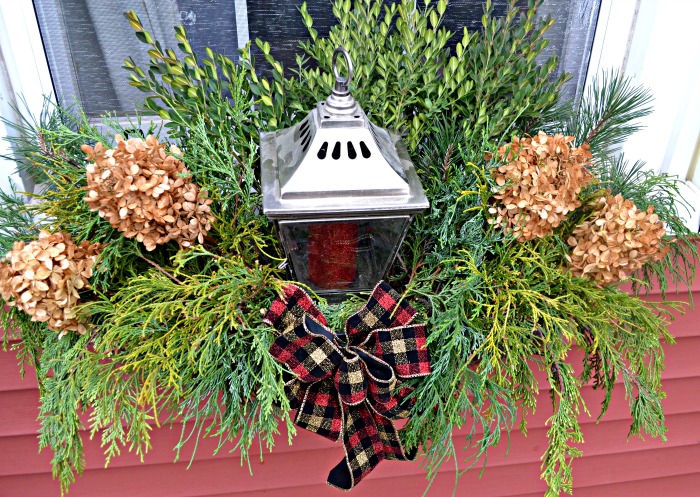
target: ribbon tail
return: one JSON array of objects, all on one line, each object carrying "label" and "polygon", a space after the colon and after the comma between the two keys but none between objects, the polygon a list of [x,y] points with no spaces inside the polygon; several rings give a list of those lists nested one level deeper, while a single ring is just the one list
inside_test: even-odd
[{"label": "ribbon tail", "polygon": [[401,443],[398,431],[390,420],[378,414],[374,413],[375,420],[377,425],[379,435],[383,446],[384,456],[386,459],[393,460],[410,461],[416,458],[417,451],[415,448],[409,452],[406,451]]},{"label": "ribbon tail", "polygon": [[330,485],[343,490],[350,490],[369,474],[385,457],[381,438],[374,414],[365,402],[355,406],[342,405],[345,423],[343,437],[343,444],[346,457],[330,471],[327,482]]},{"label": "ribbon tail", "polygon": [[342,490],[350,490],[369,474],[384,459],[413,461],[416,454],[415,450],[408,452],[403,448],[398,432],[391,421],[372,410],[367,402],[355,406],[343,405],[345,425],[343,440],[345,458],[330,471],[327,483]]}]

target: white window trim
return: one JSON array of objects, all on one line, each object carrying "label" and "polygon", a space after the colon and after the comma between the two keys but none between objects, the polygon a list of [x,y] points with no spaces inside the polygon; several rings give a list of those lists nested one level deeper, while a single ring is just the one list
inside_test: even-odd
[{"label": "white window trim", "polygon": [[[18,117],[13,109],[17,108],[28,115],[38,118],[46,98],[53,98],[53,87],[33,6],[31,0],[0,0],[0,116],[13,122],[18,122]],[[24,181],[15,173],[16,167],[14,161],[0,160],[0,188],[9,192],[9,181],[13,182],[20,188],[33,188],[31,181]],[[0,153],[7,154],[11,152],[9,144],[3,139],[0,143]],[[0,123],[0,136],[12,135],[14,131]]]},{"label": "white window trim", "polygon": [[[694,19],[694,15],[684,9],[696,9],[700,13],[700,3],[695,0],[667,0],[662,4],[660,0],[602,0],[596,35],[593,46],[587,79],[589,84],[593,77],[605,70],[620,69],[635,82],[650,88],[655,97],[655,103],[658,110],[642,122],[649,129],[641,131],[632,137],[623,149],[625,156],[631,160],[647,160],[650,169],[678,176],[683,182],[681,194],[690,205],[693,212],[682,212],[687,227],[696,232],[700,224],[700,173],[694,165],[697,161],[700,147],[700,62],[693,51],[698,44],[690,43],[668,53],[668,57],[676,57],[685,77],[679,77],[671,84],[662,78],[655,78],[655,74],[668,74],[666,67],[656,72],[651,52],[661,47],[652,45],[658,39],[660,31],[664,36],[688,36],[695,32],[694,28],[689,30],[675,23],[659,23],[659,15],[672,11],[679,12],[688,19]],[[669,95],[682,98],[682,104],[668,108],[666,102]],[[676,8],[670,5],[670,1],[677,3]],[[685,61],[695,62],[694,66]]]}]

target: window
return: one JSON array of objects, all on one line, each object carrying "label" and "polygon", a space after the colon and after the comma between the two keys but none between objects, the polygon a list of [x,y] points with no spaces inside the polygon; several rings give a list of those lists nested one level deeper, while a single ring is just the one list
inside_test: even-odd
[{"label": "window", "polygon": [[[12,107],[23,107],[22,99],[26,100],[30,114],[39,115],[44,95],[50,95],[53,89],[66,103],[76,99],[91,117],[114,111],[120,116],[133,113],[143,99],[142,93],[128,85],[127,73],[121,67],[123,60],[131,55],[140,66],[146,66],[148,58],[144,45],[137,40],[122,13],[133,8],[151,32],[166,45],[176,47],[172,27],[182,23],[189,32],[193,46],[198,52],[206,46],[235,58],[238,49],[252,39],[260,38],[270,42],[276,57],[288,67],[294,66],[294,54],[299,41],[306,39],[307,33],[297,9],[302,0],[137,0],[35,0],[0,1],[0,115],[11,120],[16,119]],[[542,0],[540,13],[554,17],[556,22],[549,32],[550,44],[545,55],[557,54],[561,71],[573,73],[564,90],[567,97],[580,96],[585,79],[601,0]],[[449,0],[445,26],[454,32],[463,26],[474,32],[480,28],[483,0]],[[334,20],[330,0],[308,0],[307,5],[319,33],[327,32]],[[12,161],[0,159],[0,178],[9,177],[16,168]],[[13,176],[13,181],[28,191],[33,189],[32,179]],[[507,0],[493,0],[495,14],[505,13]],[[7,191],[9,183],[0,181],[0,187]],[[528,0],[516,0],[524,8]],[[0,135],[12,131],[0,129]],[[456,44],[459,34],[451,41]]]},{"label": "window", "polygon": [[[139,91],[129,86],[126,73],[121,68],[122,61],[131,55],[141,67],[146,65],[148,57],[143,46],[133,35],[122,13],[132,8],[136,10],[146,27],[166,46],[176,47],[172,27],[182,23],[188,30],[194,49],[200,51],[206,46],[231,56],[250,39],[261,38],[270,43],[276,57],[288,67],[294,66],[294,55],[298,42],[307,38],[307,32],[296,9],[302,0],[257,0],[253,2],[212,0],[49,0],[34,1],[56,92],[65,97],[75,96],[89,115],[96,116],[107,111],[131,112],[143,96]],[[560,70],[571,72],[572,76],[566,87],[567,96],[575,96],[583,87],[600,0],[544,0],[541,12],[556,17],[557,21],[549,35],[551,40],[547,55],[557,54],[561,62]],[[479,29],[482,12],[482,0],[451,0],[448,6],[446,26],[454,32],[465,25],[471,31]],[[330,0],[309,0],[307,5],[319,33],[327,32],[334,19]],[[497,14],[505,12],[506,0],[495,0],[494,9]],[[452,41],[456,44],[458,35]]]},{"label": "window", "polygon": [[700,168],[697,163],[700,153],[700,60],[694,52],[696,41],[695,20],[700,14],[700,2],[692,0],[667,0],[663,2],[622,2],[603,0],[600,7],[600,17],[592,53],[589,75],[593,76],[603,70],[619,68],[636,84],[640,84],[650,89],[654,98],[652,105],[655,111],[640,123],[645,127],[632,136],[624,145],[624,156],[632,161],[644,160],[648,168],[657,173],[669,173],[684,181],[680,193],[690,206],[689,210],[682,209],[680,213],[691,230],[697,231],[700,224]]},{"label": "window", "polygon": [[[134,8],[147,28],[166,47],[177,47],[172,27],[182,23],[189,31],[195,50],[203,52],[204,45],[227,54],[234,54],[239,45],[247,42],[248,37],[244,30],[246,1],[238,1],[233,5],[227,1],[181,0],[37,0],[35,6],[50,68],[57,93],[65,98],[76,97],[88,115],[97,116],[110,110],[122,114],[133,112],[135,105],[143,99],[143,93],[128,85],[127,73],[121,67],[124,60],[131,56],[141,66],[147,65],[148,58],[144,45],[137,40],[122,13]],[[243,35],[239,41],[239,32]]]},{"label": "window", "polygon": [[[33,7],[31,1],[0,2],[0,116],[12,122],[17,122],[16,108],[25,109],[32,115],[39,115],[44,101],[44,96],[50,96],[53,90]],[[33,187],[33,180],[27,175],[16,173],[16,164],[12,160],[0,158],[0,189],[9,193],[11,183],[17,185],[20,190],[31,191]],[[15,136],[18,132],[0,121],[0,137]],[[0,139],[0,155],[10,156],[12,152],[10,142]]]}]

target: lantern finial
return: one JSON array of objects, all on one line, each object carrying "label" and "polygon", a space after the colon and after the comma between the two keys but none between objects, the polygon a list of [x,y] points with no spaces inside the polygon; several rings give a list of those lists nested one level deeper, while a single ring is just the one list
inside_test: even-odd
[{"label": "lantern finial", "polygon": [[[349,90],[349,85],[352,79],[353,73],[353,65],[349,54],[344,47],[340,46],[334,52],[332,60],[332,68],[336,81],[332,94],[326,99],[327,108],[328,112],[337,115],[350,115],[357,113],[357,105]],[[346,60],[348,73],[347,77],[341,78],[337,64],[338,54],[342,54]]]},{"label": "lantern finial", "polygon": [[[343,46],[339,46],[334,52],[332,60],[332,67],[333,73],[336,79],[336,83],[334,91],[340,94],[349,93],[349,85],[352,79],[353,73],[353,65],[349,54]],[[341,78],[337,65],[337,58],[339,54],[342,54],[346,60],[348,73],[346,78]]]}]

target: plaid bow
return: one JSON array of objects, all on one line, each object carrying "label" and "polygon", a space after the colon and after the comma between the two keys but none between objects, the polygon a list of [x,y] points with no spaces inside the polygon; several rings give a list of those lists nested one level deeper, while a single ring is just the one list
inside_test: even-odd
[{"label": "plaid bow", "polygon": [[284,286],[284,293],[274,301],[264,320],[280,333],[269,350],[272,356],[289,367],[297,377],[285,384],[292,409],[297,409],[295,424],[334,441],[343,439],[345,459],[332,469],[328,477],[328,484],[344,490],[350,490],[384,459],[412,460],[416,455],[405,451],[391,420],[406,418],[415,399],[409,399],[412,389],[398,379],[424,376],[430,373],[430,362],[426,343],[427,333],[424,325],[410,325],[417,312],[382,280],[374,289],[367,303],[346,321],[344,333],[335,333],[328,328],[326,319],[303,290],[293,285]]}]

